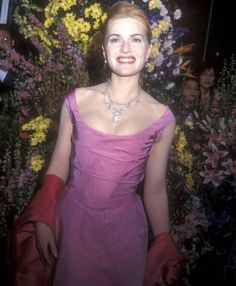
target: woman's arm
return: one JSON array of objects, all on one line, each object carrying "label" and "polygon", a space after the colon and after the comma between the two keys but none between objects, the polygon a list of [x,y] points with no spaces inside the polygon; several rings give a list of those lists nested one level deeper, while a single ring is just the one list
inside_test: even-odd
[{"label": "woman's arm", "polygon": [[144,190],[144,200],[147,212],[154,236],[154,239],[148,252],[144,284],[145,286],[164,285],[176,285],[180,280],[184,269],[185,261],[183,256],[176,247],[173,239],[170,233],[169,220],[168,199],[166,181],[166,173],[169,150],[173,139],[175,128],[175,123],[172,123],[165,128],[159,140],[153,147],[147,163]]},{"label": "woman's arm", "polygon": [[52,174],[56,175],[61,178],[65,183],[66,181],[68,176],[69,170],[69,162],[71,150],[71,142],[72,128],[72,124],[69,112],[66,106],[65,101],[64,103],[61,112],[60,121],[57,139],[56,144],[54,148],[50,163],[48,169],[46,173],[48,174]]},{"label": "woman's arm", "polygon": [[161,135],[161,137],[158,142],[154,144],[146,166],[145,174],[144,193],[144,202],[145,206],[152,229],[154,237],[160,233],[169,231],[169,218],[168,201],[166,181],[166,173],[168,158],[169,150],[173,139],[175,127],[175,123],[171,123],[171,124],[167,126]]},{"label": "woman's arm", "polygon": [[[54,217],[53,207],[55,203],[57,197],[64,185],[67,179],[69,170],[69,162],[71,150],[71,146],[72,124],[69,112],[64,102],[62,107],[59,127],[56,145],[55,145],[51,160],[41,189],[38,194],[35,200],[36,207],[34,209],[37,213],[39,202],[43,207],[42,212],[44,212],[45,220],[40,220],[35,222],[36,236],[36,243],[42,260],[48,264],[52,269],[54,260],[57,256],[57,250],[54,237],[49,224],[45,222],[52,221]],[[49,219],[49,216],[53,218]]]}]

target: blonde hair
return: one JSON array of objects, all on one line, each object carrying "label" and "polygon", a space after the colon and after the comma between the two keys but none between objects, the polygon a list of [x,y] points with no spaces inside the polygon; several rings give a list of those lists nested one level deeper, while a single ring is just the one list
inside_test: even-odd
[{"label": "blonde hair", "polygon": [[107,31],[107,29],[110,21],[117,19],[129,17],[134,18],[138,20],[144,24],[146,31],[147,39],[149,44],[151,43],[152,35],[151,27],[147,16],[146,13],[135,4],[127,2],[128,1],[119,1],[111,6],[111,7],[108,14],[107,19],[103,27],[103,42],[104,44]]}]

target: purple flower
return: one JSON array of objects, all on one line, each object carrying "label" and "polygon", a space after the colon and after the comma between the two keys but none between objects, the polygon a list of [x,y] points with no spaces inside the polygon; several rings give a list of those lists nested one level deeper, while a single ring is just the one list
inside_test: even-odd
[{"label": "purple flower", "polygon": [[225,146],[226,144],[225,135],[220,131],[217,132],[215,129],[211,129],[210,132],[210,137],[209,144],[212,145],[216,145],[214,144],[219,143]]},{"label": "purple flower", "polygon": [[28,92],[29,91],[23,90],[21,92],[20,90],[19,96],[23,98],[27,98],[31,96],[30,95]]},{"label": "purple flower", "polygon": [[205,160],[205,163],[212,164],[210,165],[214,168],[216,168],[220,159],[221,158],[222,158],[228,154],[228,151],[220,151],[215,145],[211,145],[215,147],[213,148],[212,152],[203,152],[203,155],[207,157],[207,160]]},{"label": "purple flower", "polygon": [[203,177],[204,177],[203,185],[204,184],[212,183],[214,186],[218,186],[225,177],[223,174],[224,173],[221,169],[220,171],[215,170],[211,170],[207,169],[204,171],[202,171],[198,174]]},{"label": "purple flower", "polygon": [[226,171],[224,171],[224,174],[228,175],[232,175],[231,174],[235,176],[236,176],[236,159],[234,162],[231,158],[229,159],[225,162],[222,163],[222,166],[226,168]]}]

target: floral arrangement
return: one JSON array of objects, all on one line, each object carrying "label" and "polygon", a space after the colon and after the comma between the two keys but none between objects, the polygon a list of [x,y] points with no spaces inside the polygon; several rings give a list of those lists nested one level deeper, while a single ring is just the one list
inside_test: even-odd
[{"label": "floral arrangement", "polygon": [[209,223],[205,213],[204,207],[198,197],[197,190],[198,181],[196,171],[194,167],[195,163],[195,154],[191,142],[192,135],[195,131],[193,121],[188,118],[182,121],[184,122],[177,121],[174,142],[171,147],[170,154],[170,160],[167,177],[168,182],[170,209],[171,231],[176,243],[181,251],[187,259],[186,268],[186,276],[185,274],[183,285],[191,285],[189,281],[191,275],[191,271],[195,268],[200,257],[212,249],[212,247],[207,240],[207,235]]},{"label": "floral arrangement", "polygon": [[234,206],[236,202],[236,149],[235,145],[236,139],[236,104],[234,76],[236,73],[236,62],[233,54],[229,62],[225,61],[217,85],[211,107],[213,111],[211,116],[201,116],[195,113],[196,128],[201,135],[195,138],[198,140],[199,149],[196,157],[199,161],[198,168],[200,177],[199,178],[200,187],[202,191],[199,195],[204,206],[209,223],[208,240],[214,247],[214,257],[222,267],[227,261],[228,252],[236,233],[235,222],[235,217]]},{"label": "floral arrangement", "polygon": [[[19,26],[22,34],[30,38],[31,42],[36,52],[27,58],[13,49],[11,50],[6,50],[6,57],[0,60],[0,66],[7,69],[11,69],[21,76],[16,79],[13,91],[9,95],[11,106],[15,113],[11,123],[11,131],[1,144],[9,145],[2,157],[0,164],[1,171],[0,184],[0,231],[1,235],[5,234],[14,217],[21,213],[34,193],[48,162],[52,148],[55,142],[58,118],[58,115],[65,96],[72,89],[78,86],[87,84],[88,78],[84,62],[84,53],[80,50],[81,43],[77,43],[67,32],[65,27],[61,22],[56,19],[53,28],[46,30],[44,24],[38,19],[43,12],[41,8],[31,4],[26,0],[21,3],[18,7],[15,14],[15,19]],[[2,125],[0,130],[4,132],[7,126]]]},{"label": "floral arrangement", "polygon": [[[172,231],[176,241],[179,246],[188,259],[187,268],[187,275],[184,279],[184,285],[191,285],[191,272],[199,271],[199,261],[204,260],[208,261],[209,265],[217,265],[222,269],[227,263],[230,252],[236,232],[235,223],[235,213],[234,208],[236,201],[236,154],[235,150],[236,118],[235,108],[236,104],[235,89],[235,80],[236,68],[234,55],[229,62],[225,61],[212,99],[210,112],[203,114],[197,105],[189,112],[188,116],[178,116],[175,140],[171,150],[171,159],[168,176],[169,180],[168,184],[169,190],[171,213]],[[179,95],[177,94],[173,99],[175,105],[180,104],[183,110],[182,102],[178,101]]]},{"label": "floral arrangement", "polygon": [[[13,50],[8,50],[6,59],[0,60],[0,66],[11,69],[21,74],[10,97],[12,106],[17,110],[14,122],[14,131],[9,139],[11,143],[7,149],[0,163],[1,170],[0,187],[0,234],[4,235],[15,216],[20,214],[32,196],[45,169],[52,149],[55,142],[59,110],[66,94],[75,87],[87,85],[92,81],[87,63],[91,54],[99,50],[99,42],[101,37],[99,28],[106,18],[106,12],[112,1],[48,0],[46,7],[42,8],[32,4],[27,0],[22,0],[15,13],[15,20],[22,35],[31,41],[36,52],[27,58]],[[177,126],[175,139],[171,151],[168,182],[171,206],[173,213],[171,218],[174,236],[178,244],[189,260],[188,269],[194,266],[202,254],[212,249],[206,237],[206,233],[209,228],[209,222],[204,212],[204,206],[198,196],[198,189],[200,185],[197,172],[204,172],[201,164],[197,163],[200,156],[197,148],[193,149],[192,135],[198,126],[190,117]],[[145,10],[150,19],[153,36],[151,58],[147,63],[143,72],[144,85],[151,94],[167,104],[176,99],[170,91],[175,85],[178,76],[187,72],[189,61],[185,54],[191,51],[191,46],[177,46],[183,33],[181,29],[174,29],[181,16],[181,11],[168,1],[152,0],[138,0],[133,1]],[[220,153],[223,160],[224,172],[224,179],[228,172],[232,172],[235,161],[228,153]],[[200,141],[199,146],[205,149],[201,163],[205,161],[209,145],[204,145]],[[225,80],[220,92],[225,93]],[[219,151],[222,144],[220,140],[216,145]],[[207,134],[213,127],[209,129],[203,124]],[[208,159],[206,166],[213,163]],[[231,135],[230,140],[234,139]]]}]

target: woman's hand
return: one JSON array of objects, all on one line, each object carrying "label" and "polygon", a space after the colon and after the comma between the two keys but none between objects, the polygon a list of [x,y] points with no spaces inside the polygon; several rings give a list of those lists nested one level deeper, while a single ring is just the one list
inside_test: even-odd
[{"label": "woman's hand", "polygon": [[46,263],[50,268],[53,268],[54,261],[58,256],[58,254],[56,246],[55,239],[51,230],[49,226],[46,224],[42,222],[37,222],[35,223],[36,233],[36,244],[38,249],[40,253],[41,258],[45,264]]}]

